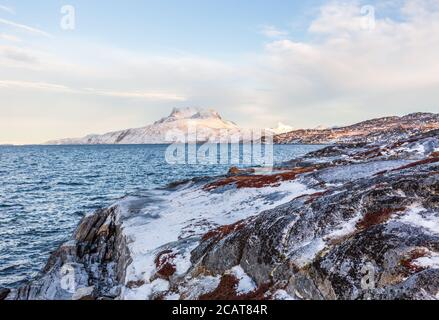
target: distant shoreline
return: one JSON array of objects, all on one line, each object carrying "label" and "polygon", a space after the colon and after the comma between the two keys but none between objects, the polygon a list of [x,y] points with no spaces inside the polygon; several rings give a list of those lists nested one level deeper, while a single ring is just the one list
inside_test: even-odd
[{"label": "distant shoreline", "polygon": [[[163,143],[161,144],[30,144],[18,145],[10,144],[0,145],[0,147],[68,147],[91,146],[169,146],[174,144],[172,143]],[[306,145],[315,146],[324,146],[341,144],[343,143],[285,143],[275,143],[272,145],[279,146],[289,145],[294,146]],[[195,145],[204,145],[205,143],[200,142]],[[251,143],[239,143],[239,145],[249,144]],[[185,145],[189,143],[180,143],[178,144]],[[237,143],[232,143],[229,145],[234,145]],[[220,144],[218,143],[211,143],[214,144]]]}]

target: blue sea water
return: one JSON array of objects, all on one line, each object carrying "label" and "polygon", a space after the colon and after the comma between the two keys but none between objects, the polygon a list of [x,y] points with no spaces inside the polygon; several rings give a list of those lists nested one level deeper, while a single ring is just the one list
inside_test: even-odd
[{"label": "blue sea water", "polygon": [[[15,287],[36,276],[45,264],[51,252],[70,237],[75,227],[84,215],[96,209],[110,205],[118,199],[124,196],[144,193],[151,189],[165,186],[170,183],[199,176],[208,176],[225,174],[231,165],[170,165],[165,162],[166,145],[124,145],[108,146],[0,146],[0,287]],[[276,162],[285,161],[322,147],[319,146],[293,145],[280,145],[274,147],[274,158]]]}]

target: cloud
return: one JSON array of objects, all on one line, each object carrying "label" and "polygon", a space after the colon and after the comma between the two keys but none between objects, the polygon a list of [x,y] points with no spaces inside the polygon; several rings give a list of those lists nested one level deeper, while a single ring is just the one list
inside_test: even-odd
[{"label": "cloud", "polygon": [[435,35],[439,34],[439,10],[436,1],[405,1],[398,13],[402,18],[394,21],[390,16],[374,17],[373,28],[367,28],[364,18],[367,13],[361,5],[350,2],[333,2],[322,7],[308,29],[308,37],[304,41],[284,40],[277,40],[267,44],[265,54],[261,59],[264,71],[259,77],[270,89],[260,93],[262,101],[268,101],[267,105],[272,105],[270,111],[311,126],[317,121],[328,125],[349,123],[368,118],[384,115],[401,114],[416,111],[439,111],[439,93],[436,89],[439,85],[439,66],[436,61],[439,54],[439,41]]},{"label": "cloud", "polygon": [[279,29],[276,27],[272,25],[265,25],[261,27],[260,32],[263,35],[269,38],[283,38],[288,36],[289,34],[287,31]]},{"label": "cloud", "polygon": [[16,36],[8,34],[2,33],[0,33],[0,40],[3,40],[11,42],[21,42],[21,39]]},{"label": "cloud", "polygon": [[371,6],[360,6],[355,2],[343,3],[345,2],[333,2],[320,8],[320,13],[317,19],[312,22],[309,28],[309,32],[316,33],[338,35],[348,32],[356,32],[368,29],[368,19],[375,20],[375,8]]},{"label": "cloud", "polygon": [[181,95],[174,94],[170,93],[160,92],[131,91],[126,92],[120,91],[107,91],[92,89],[87,89],[83,92],[87,92],[91,94],[120,98],[124,98],[139,99],[153,101],[172,101],[181,102],[186,101],[187,98]]},{"label": "cloud", "polygon": [[3,24],[20,30],[24,30],[25,31],[33,34],[42,36],[46,37],[51,38],[54,36],[52,35],[39,29],[22,24],[12,21],[0,18],[0,24]]},{"label": "cloud", "polygon": [[9,60],[12,60],[16,62],[33,64],[38,63],[38,58],[32,54],[25,50],[12,46],[0,46],[0,57],[3,57]]},{"label": "cloud", "polygon": [[41,82],[20,81],[8,80],[0,80],[0,88],[15,89],[23,89],[42,90],[46,91],[65,92],[74,92],[73,90],[65,86],[56,84]]},{"label": "cloud", "polygon": [[25,89],[64,93],[87,94],[92,95],[114,97],[119,98],[138,99],[152,101],[185,101],[186,97],[179,95],[170,93],[162,92],[134,91],[108,91],[89,88],[83,89],[77,89],[63,85],[44,82],[23,81],[7,80],[0,80],[0,88],[15,89]]},{"label": "cloud", "polygon": [[0,11],[4,11],[11,14],[15,14],[15,10],[12,8],[7,6],[1,5],[0,6]]}]

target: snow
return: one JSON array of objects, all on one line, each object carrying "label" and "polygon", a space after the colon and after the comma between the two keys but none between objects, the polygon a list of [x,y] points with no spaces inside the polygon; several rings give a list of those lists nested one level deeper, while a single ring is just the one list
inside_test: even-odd
[{"label": "snow", "polygon": [[426,153],[425,147],[421,144],[417,144],[412,147],[412,148],[407,151],[411,152],[416,153],[423,155]]},{"label": "snow", "polygon": [[405,156],[414,160],[423,159],[432,153],[438,150],[439,143],[438,139],[432,138],[427,138],[422,140],[410,143],[405,144],[393,150],[387,151],[388,155],[397,154],[401,154],[403,153],[407,155]]},{"label": "snow", "polygon": [[257,289],[257,287],[255,283],[245,272],[242,268],[241,266],[235,266],[235,267],[231,269],[230,274],[234,275],[239,281],[236,291],[238,295],[243,294],[245,294],[253,291]]},{"label": "snow", "polygon": [[[326,235],[321,237],[310,240],[304,240],[304,242],[300,242],[296,243],[293,249],[289,252],[290,261],[296,266],[300,268],[304,268],[315,260],[316,256],[326,249],[332,241],[336,240],[345,236],[352,234],[357,230],[356,225],[361,220],[362,216],[359,212],[355,217],[347,221],[342,223],[338,226],[333,229],[326,230]],[[294,224],[295,222],[291,223]]]},{"label": "snow", "polygon": [[274,293],[273,298],[275,300],[296,300],[284,290],[278,290]]},{"label": "snow", "polygon": [[302,268],[313,262],[315,258],[326,246],[326,242],[323,239],[319,238],[311,241],[303,245],[298,249],[291,255],[291,260],[297,267]]},{"label": "snow", "polygon": [[357,225],[360,220],[361,220],[362,216],[363,215],[359,214],[357,216],[350,220],[346,222],[329,234],[325,239],[329,240],[333,240],[337,239],[342,238],[353,233],[357,230]]},{"label": "snow", "polygon": [[196,243],[195,243],[187,249],[183,255],[180,254],[176,256],[176,257],[173,262],[176,268],[176,275],[182,275],[186,273],[189,269],[191,266],[190,258],[191,256],[190,254],[192,250],[196,248]]},{"label": "snow", "polygon": [[380,172],[397,168],[410,163],[410,161],[398,160],[390,160],[388,161],[373,161],[365,163],[348,165],[322,170],[319,174],[320,178],[326,182],[333,183],[337,183],[355,180],[372,176]]},{"label": "snow", "polygon": [[294,129],[294,127],[288,125],[282,124],[284,123],[279,122],[276,128],[265,129],[267,130],[267,131],[272,133],[276,135],[281,134],[287,133],[293,131]]},{"label": "snow", "polygon": [[188,288],[179,287],[179,291],[184,295],[187,300],[195,300],[201,295],[208,293],[210,293],[216,289],[220,283],[220,277],[206,276],[200,276],[195,279],[191,279],[187,284]]},{"label": "snow", "polygon": [[164,300],[171,301],[175,301],[180,300],[181,297],[180,294],[172,293],[173,294],[169,294],[164,297]]},{"label": "snow", "polygon": [[152,282],[144,285],[138,288],[135,288],[128,290],[125,291],[125,295],[123,298],[126,300],[146,300],[150,299],[152,294],[158,292],[165,292],[170,289],[169,288],[169,282],[165,280],[161,279],[157,279]]},{"label": "snow", "polygon": [[78,288],[74,294],[73,293],[72,300],[79,300],[84,298],[85,297],[93,295],[94,287],[84,287],[82,288]]},{"label": "snow", "polygon": [[422,257],[417,259],[412,262],[413,264],[419,267],[426,268],[430,268],[434,269],[439,268],[439,254],[429,257]]},{"label": "snow", "polygon": [[424,208],[418,204],[415,204],[408,208],[408,209],[399,219],[399,221],[416,226],[424,228],[431,232],[435,234],[439,234],[439,216],[431,212]]},{"label": "snow", "polygon": [[[124,233],[126,235],[132,261],[127,268],[125,283],[132,281],[144,281],[145,285],[140,288],[134,289],[124,288],[121,298],[127,299],[137,297],[144,299],[150,296],[159,289],[156,282],[150,282],[156,272],[155,259],[160,252],[171,249],[176,255],[173,261],[177,270],[176,275],[184,275],[191,265],[190,258],[191,252],[198,244],[202,235],[219,226],[232,224],[288,202],[301,195],[316,192],[297,181],[288,181],[276,186],[271,186],[258,189],[241,189],[231,188],[222,192],[208,192],[196,185],[186,186],[179,190],[173,191],[159,190],[153,191],[142,199],[132,197],[124,199],[117,204],[119,218],[122,222]],[[250,286],[250,281],[241,273],[242,291]],[[241,271],[235,268],[235,272]]]}]

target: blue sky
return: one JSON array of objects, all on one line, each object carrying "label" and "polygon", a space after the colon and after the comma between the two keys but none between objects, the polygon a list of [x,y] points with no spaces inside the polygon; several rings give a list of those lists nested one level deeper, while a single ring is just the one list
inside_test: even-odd
[{"label": "blue sky", "polygon": [[[114,1],[107,5],[98,0],[90,1],[59,1],[45,0],[36,2],[24,0],[25,1],[2,1],[5,6],[14,8],[17,20],[42,29],[60,37],[73,36],[94,41],[111,43],[128,49],[157,51],[176,50],[187,51],[198,54],[221,55],[231,55],[260,49],[263,36],[258,32],[263,25],[276,25],[288,29],[295,29],[296,34],[301,37],[314,12],[324,1],[248,0],[224,0],[220,1],[198,0],[166,0],[162,1],[140,0]],[[60,8],[67,3],[75,6],[77,15],[77,28],[73,35],[67,35],[59,27]]]},{"label": "blue sky", "polygon": [[[111,1],[53,1],[14,1],[0,0],[0,130],[0,143],[35,143],[57,138],[103,132],[146,125],[167,114],[174,107],[189,106],[215,108],[225,117],[247,127],[271,127],[282,121],[297,128],[346,124],[374,117],[420,111],[438,111],[438,94],[439,74],[436,61],[439,54],[439,6],[436,0],[333,1],[253,0],[217,0]],[[67,4],[75,8],[75,29],[66,31],[60,27],[61,7]],[[369,13],[373,8],[373,25]]]}]

